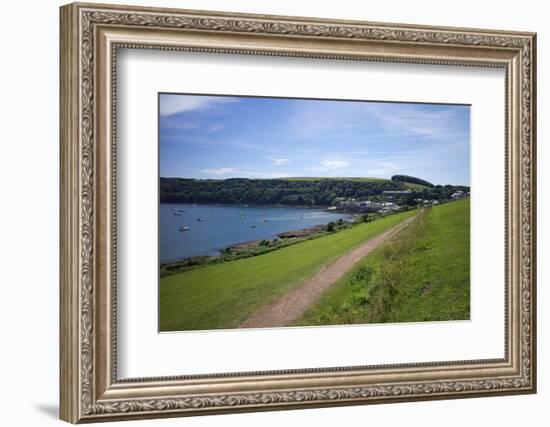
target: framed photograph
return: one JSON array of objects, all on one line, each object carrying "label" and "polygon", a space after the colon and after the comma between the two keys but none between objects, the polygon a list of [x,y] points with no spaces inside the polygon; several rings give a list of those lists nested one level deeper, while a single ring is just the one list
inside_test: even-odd
[{"label": "framed photograph", "polygon": [[529,33],[89,4],[73,4],[61,7],[61,279],[60,348],[61,418],[72,423],[298,408],[529,393],[536,392],[536,327],[535,34]]}]

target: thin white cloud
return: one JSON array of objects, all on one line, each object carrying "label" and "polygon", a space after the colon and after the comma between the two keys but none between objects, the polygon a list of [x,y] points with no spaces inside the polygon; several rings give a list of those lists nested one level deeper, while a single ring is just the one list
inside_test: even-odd
[{"label": "thin white cloud", "polygon": [[370,175],[390,175],[394,173],[403,169],[402,167],[394,163],[382,161],[377,164],[378,167],[374,169],[369,170]]},{"label": "thin white cloud", "polygon": [[289,177],[290,175],[286,173],[276,172],[266,172],[248,171],[230,167],[221,167],[219,168],[210,168],[201,170],[200,172],[205,175],[210,176],[214,176],[218,178],[261,178],[265,179],[274,178],[280,178]]},{"label": "thin white cloud", "polygon": [[350,165],[350,161],[340,160],[326,160],[321,163],[323,167],[330,170],[331,169],[337,169],[346,167]]},{"label": "thin white cloud", "polygon": [[223,176],[225,175],[229,175],[237,172],[237,168],[221,167],[219,168],[210,168],[201,170],[201,173],[205,173],[207,174]]},{"label": "thin white cloud", "polygon": [[426,138],[448,139],[454,137],[458,134],[462,135],[463,130],[457,127],[457,114],[459,110],[467,107],[455,107],[454,109],[436,110],[427,109],[418,105],[410,104],[399,105],[393,104],[365,104],[363,107],[365,112],[378,121],[388,134],[400,134],[417,135]]},{"label": "thin white cloud", "polygon": [[177,120],[179,121],[172,121],[172,122],[168,124],[164,124],[164,127],[173,130],[180,130],[185,131],[194,130],[198,130],[201,126],[199,122],[195,121],[181,120]]},{"label": "thin white cloud", "polygon": [[286,158],[278,158],[270,157],[270,159],[273,163],[273,164],[278,166],[285,165],[290,163],[290,160]]},{"label": "thin white cloud", "polygon": [[229,97],[222,97],[200,96],[190,95],[168,94],[162,94],[160,97],[160,116],[169,116],[178,113],[202,109],[225,103],[238,102],[238,99]]},{"label": "thin white cloud", "polygon": [[392,162],[382,161],[381,160],[380,165],[383,167],[390,170],[400,170],[401,168],[401,167]]},{"label": "thin white cloud", "polygon": [[346,160],[325,160],[321,162],[320,166],[313,167],[306,169],[314,172],[335,172],[342,169],[347,168],[351,163]]},{"label": "thin white cloud", "polygon": [[465,138],[464,129],[460,126],[462,118],[457,114],[462,108],[440,110],[428,108],[414,104],[401,104],[360,102],[318,103],[298,105],[289,120],[287,126],[294,139],[314,142],[322,138],[332,140],[355,137],[361,133],[366,142],[376,134],[376,138],[387,137],[419,136],[423,138],[445,140],[459,136]]},{"label": "thin white cloud", "polygon": [[228,144],[240,149],[251,150],[257,151],[263,153],[262,156],[265,156],[271,153],[276,153],[281,151],[272,144],[266,145],[253,142],[248,142],[238,139],[234,139],[232,140],[223,140],[223,144]]}]

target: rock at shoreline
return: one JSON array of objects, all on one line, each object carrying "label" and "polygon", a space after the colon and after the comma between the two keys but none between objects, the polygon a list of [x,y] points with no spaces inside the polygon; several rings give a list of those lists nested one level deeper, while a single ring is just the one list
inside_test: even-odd
[{"label": "rock at shoreline", "polygon": [[227,248],[228,250],[235,251],[240,251],[249,249],[254,248],[260,245],[260,243],[264,240],[252,240],[254,241],[250,241],[237,244],[231,246]]},{"label": "rock at shoreline", "polygon": [[278,237],[283,239],[292,238],[306,237],[320,232],[325,230],[326,225],[318,225],[315,226],[299,230],[290,231],[277,234]]}]

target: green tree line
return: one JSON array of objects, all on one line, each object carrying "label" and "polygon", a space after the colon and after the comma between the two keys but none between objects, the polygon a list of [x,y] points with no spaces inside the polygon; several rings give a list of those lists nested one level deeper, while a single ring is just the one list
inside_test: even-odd
[{"label": "green tree line", "polygon": [[[272,179],[256,179],[234,178],[224,180],[175,178],[160,178],[160,203],[239,204],[280,205],[299,206],[330,206],[336,204],[338,198],[365,200],[376,196],[383,198],[383,191],[397,191],[407,189],[403,183],[389,180],[371,181],[346,180],[342,179],[298,180]],[[407,197],[424,197],[423,193],[434,199],[448,198],[456,189],[463,188],[469,191],[469,187],[441,186],[435,186],[427,190],[415,192]]]}]

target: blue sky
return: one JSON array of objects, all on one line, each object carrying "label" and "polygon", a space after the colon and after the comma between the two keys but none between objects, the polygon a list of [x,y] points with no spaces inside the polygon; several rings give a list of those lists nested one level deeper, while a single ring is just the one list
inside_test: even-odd
[{"label": "blue sky", "polygon": [[263,178],[318,176],[335,177],[373,177],[388,178],[395,174],[413,175],[437,184],[469,185],[470,164],[469,159],[470,107],[457,105],[309,100],[281,98],[233,97],[161,94],[159,98],[160,175],[164,177],[211,178],[221,179],[234,177]]}]

